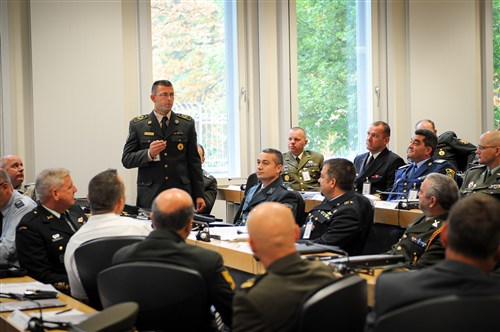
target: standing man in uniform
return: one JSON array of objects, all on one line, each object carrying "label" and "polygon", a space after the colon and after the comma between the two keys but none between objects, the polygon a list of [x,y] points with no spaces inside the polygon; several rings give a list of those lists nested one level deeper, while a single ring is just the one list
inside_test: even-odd
[{"label": "standing man in uniform", "polygon": [[373,222],[374,209],[369,199],[353,191],[353,183],[356,173],[354,165],[351,161],[340,158],[325,160],[321,173],[320,183],[321,193],[325,198],[322,203],[311,209],[302,228],[302,239],[325,245],[339,246],[350,255],[359,255],[362,251],[369,231]]},{"label": "standing man in uniform", "polygon": [[435,160],[432,156],[435,151],[438,139],[435,133],[426,129],[417,129],[410,142],[408,149],[408,153],[407,157],[413,162],[401,167],[397,170],[393,187],[387,200],[407,200],[405,199],[416,200],[418,197],[418,192],[422,182],[429,173],[439,173],[444,174],[456,180],[456,171],[450,163],[444,160],[440,159]]},{"label": "standing man in uniform", "polygon": [[[202,168],[203,175],[204,189],[204,198],[206,206],[203,210],[197,212],[199,213],[204,214],[210,214],[215,202],[217,195],[217,181],[215,177],[210,174],[204,169]],[[198,153],[200,157],[202,166],[205,161],[205,151],[202,145],[198,143]]]},{"label": "standing man in uniform", "polygon": [[445,258],[445,250],[440,241],[440,235],[442,227],[448,216],[448,212],[458,199],[458,186],[454,180],[442,174],[436,173],[430,173],[423,182],[419,194],[419,208],[422,210],[423,214],[415,219],[408,227],[397,243],[392,247],[391,254],[398,255],[403,255],[408,266],[412,268],[420,268],[433,265]]},{"label": "standing man in uniform", "polygon": [[358,193],[369,194],[375,194],[379,191],[387,192],[391,190],[394,182],[395,174],[397,169],[405,164],[404,160],[399,156],[388,149],[387,146],[389,143],[391,130],[388,124],[382,121],[376,121],[370,125],[367,133],[366,146],[368,152],[355,157],[354,162],[357,173],[354,182],[354,188]]},{"label": "standing man in uniform", "polygon": [[197,211],[202,211],[206,206],[203,196],[203,179],[201,167],[201,161],[197,149],[197,137],[194,120],[187,115],[177,114],[172,111],[174,100],[174,89],[171,82],[166,80],[160,80],[153,83],[150,97],[154,105],[154,110],[148,115],[142,115],[135,118],[130,122],[129,132],[122,156],[122,163],[125,168],[131,168],[138,167],[137,192],[137,206],[149,210],[153,200],[160,192],[170,188],[178,188],[187,192],[192,196]]},{"label": "standing man in uniform", "polygon": [[304,129],[298,127],[294,127],[289,131],[288,145],[289,151],[283,154],[284,161],[282,174],[281,175],[284,182],[289,183],[291,188],[297,191],[319,191],[318,181],[324,158],[322,154],[309,150],[303,150],[308,143]]},{"label": "standing man in uniform", "polygon": [[78,191],[73,183],[68,170],[62,169],[45,169],[36,178],[35,188],[39,202],[36,208],[23,217],[17,228],[16,243],[20,265],[28,270],[28,275],[41,282],[51,284],[59,290],[68,292],[69,288],[68,278],[64,264],[64,256],[67,243],[71,237],[87,219],[81,208],[75,204],[74,194]]},{"label": "standing man in uniform", "polygon": [[11,180],[6,171],[0,168],[0,264],[18,265],[15,242],[16,229],[22,217],[27,213],[36,207],[36,203],[30,198],[16,191],[11,184]]},{"label": "standing man in uniform", "polygon": [[[439,135],[437,146],[434,152],[433,157],[436,159],[443,159],[448,161],[457,171],[464,172],[468,169],[469,165],[473,163],[475,155],[476,147],[472,144],[462,139],[458,139],[456,134],[452,131],[447,131]],[[437,135],[437,130],[433,121],[428,119],[424,119],[417,122],[415,129],[427,129],[433,132]]]},{"label": "standing man in uniform", "polygon": [[242,289],[235,297],[233,303],[233,322],[232,331],[291,331],[300,309],[297,305],[311,291],[334,280],[333,270],[320,262],[303,260],[298,253],[294,242],[299,238],[300,231],[290,210],[277,202],[267,202],[258,206],[250,213],[247,226],[249,235],[249,244],[254,254],[262,263],[266,269],[266,274],[259,276],[256,280],[252,279],[241,285]]},{"label": "standing man in uniform", "polygon": [[472,167],[466,172],[464,181],[460,190],[460,194],[462,197],[473,193],[480,192],[492,195],[498,199],[500,199],[500,131],[487,131],[481,135],[477,149],[477,153],[479,157],[479,163],[482,165]]}]

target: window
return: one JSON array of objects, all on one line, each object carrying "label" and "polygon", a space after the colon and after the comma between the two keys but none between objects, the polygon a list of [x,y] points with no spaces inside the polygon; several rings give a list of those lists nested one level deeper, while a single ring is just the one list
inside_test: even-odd
[{"label": "window", "polygon": [[493,30],[492,34],[493,38],[493,60],[494,78],[493,85],[494,93],[493,100],[494,110],[495,128],[500,125],[500,0],[493,0],[492,5],[492,11],[493,15],[492,20]]},{"label": "window", "polygon": [[370,2],[362,1],[320,1],[296,0],[297,60],[299,124],[308,133],[309,149],[321,152],[326,156],[345,157],[351,159],[359,152],[365,150],[365,133],[372,119],[371,98],[371,87]]},{"label": "window", "polygon": [[230,156],[229,151],[239,151],[233,147],[238,142],[230,128],[237,127],[238,120],[236,92],[231,89],[234,78],[237,74],[234,62],[235,39],[235,2],[210,0],[204,1],[171,1],[151,0],[152,54],[153,80],[168,79],[175,85],[175,97],[174,111],[192,116],[196,122],[199,143],[204,146],[206,159],[203,168],[213,175],[225,176],[236,173],[232,160],[239,160],[238,156]]}]

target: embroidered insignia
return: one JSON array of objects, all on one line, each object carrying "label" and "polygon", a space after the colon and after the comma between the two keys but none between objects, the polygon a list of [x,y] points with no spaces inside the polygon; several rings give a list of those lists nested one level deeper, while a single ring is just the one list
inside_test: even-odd
[{"label": "embroidered insignia", "polygon": [[133,120],[134,123],[136,123],[143,120],[148,118],[148,116],[146,115],[142,115],[135,117]]},{"label": "embroidered insignia", "polygon": [[447,176],[451,178],[453,178],[455,174],[455,171],[453,169],[447,168],[445,169],[446,175]]},{"label": "embroidered insignia", "polygon": [[154,136],[154,132],[144,132],[144,135],[147,136]]},{"label": "embroidered insignia", "polygon": [[251,278],[249,279],[243,283],[242,283],[240,287],[243,289],[250,288],[254,286],[256,280],[255,278]]},{"label": "embroidered insignia", "polygon": [[435,220],[432,224],[433,227],[435,228],[439,226],[439,221],[437,220]]},{"label": "embroidered insignia", "polygon": [[18,209],[26,205],[20,200],[19,200],[15,202],[14,206]]},{"label": "embroidered insignia", "polygon": [[52,237],[54,239],[56,239],[60,237],[60,234],[56,233],[58,234],[53,234]]},{"label": "embroidered insignia", "polygon": [[181,143],[179,143],[177,147],[179,151],[182,151],[184,149],[184,145]]},{"label": "embroidered insignia", "polygon": [[177,116],[184,119],[188,121],[192,121],[192,118],[190,116],[182,114],[177,114]]},{"label": "embroidered insignia", "polygon": [[232,277],[229,272],[230,271],[224,270],[221,273],[222,276],[225,280],[230,286],[232,290],[235,290],[236,286],[236,285]]}]

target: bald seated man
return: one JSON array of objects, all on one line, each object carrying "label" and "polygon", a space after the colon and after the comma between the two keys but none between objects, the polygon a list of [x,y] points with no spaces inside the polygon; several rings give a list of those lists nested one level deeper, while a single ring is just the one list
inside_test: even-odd
[{"label": "bald seated man", "polygon": [[210,310],[210,306],[214,306],[220,314],[225,325],[231,326],[232,304],[234,281],[224,266],[222,256],[217,252],[188,244],[184,241],[191,232],[194,213],[193,201],[189,193],[176,188],[163,191],[153,200],[152,211],[150,215],[154,229],[145,240],[122,248],[113,256],[113,264],[135,261],[148,261],[163,262],[183,266],[198,271],[204,280],[206,285],[207,296],[206,321],[200,323],[202,331],[212,331],[214,318]]},{"label": "bald seated man", "polygon": [[24,172],[24,167],[22,159],[16,155],[4,155],[0,160],[0,168],[2,168],[6,171],[10,178],[13,188],[19,192],[29,197],[35,201],[37,200],[34,188],[34,184],[23,185],[25,177]]},{"label": "bald seated man", "polygon": [[320,262],[302,260],[294,245],[300,234],[299,228],[295,221],[291,210],[282,204],[275,202],[267,202],[259,205],[250,212],[247,222],[247,227],[249,234],[249,243],[255,256],[259,258],[267,270],[266,274],[262,275],[243,284],[241,290],[236,294],[233,304],[233,332],[244,331],[289,331],[293,327],[294,321],[298,314],[299,305],[306,294],[322,285],[332,282],[335,278],[331,269]]}]

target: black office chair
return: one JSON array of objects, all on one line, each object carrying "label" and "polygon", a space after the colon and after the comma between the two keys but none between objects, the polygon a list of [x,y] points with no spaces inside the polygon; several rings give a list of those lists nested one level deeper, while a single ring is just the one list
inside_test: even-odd
[{"label": "black office chair", "polygon": [[369,231],[362,253],[363,255],[378,254],[383,253],[389,251],[394,244],[398,242],[406,229],[398,226],[384,224],[380,223],[374,223]]},{"label": "black office chair", "polygon": [[478,331],[485,332],[492,331],[500,332],[500,295],[488,296],[462,296],[450,295],[422,301],[399,308],[382,315],[376,319],[374,327],[374,332],[380,332],[403,331],[407,332],[436,331],[444,332],[469,331]]},{"label": "black office chair", "polygon": [[97,281],[101,301],[104,307],[126,301],[133,301],[139,304],[139,314],[136,324],[137,330],[201,331],[206,324],[209,312],[206,302],[206,291],[204,281],[198,271],[180,266],[157,262],[129,262],[113,266],[103,271],[98,276]]},{"label": "black office chair", "polygon": [[133,332],[139,309],[138,303],[132,302],[124,302],[105,309],[78,324],[69,327],[69,331],[78,332]]},{"label": "black office chair", "polygon": [[102,309],[97,286],[97,276],[99,272],[111,266],[112,258],[118,249],[136,242],[144,240],[146,236],[122,236],[118,237],[103,237],[87,241],[79,246],[75,251],[75,261],[80,279],[89,301],[90,306],[98,310]]},{"label": "black office chair", "polygon": [[298,204],[297,202],[296,212],[294,216],[295,218],[296,223],[300,226],[302,226],[305,222],[306,217],[305,208],[305,202],[303,196],[297,191],[290,191],[295,195],[297,199]]},{"label": "black office chair", "polygon": [[367,287],[366,280],[356,275],[351,275],[339,279],[310,293],[302,304],[298,320],[297,331],[307,332],[320,331],[363,331],[368,308],[367,305]]}]

